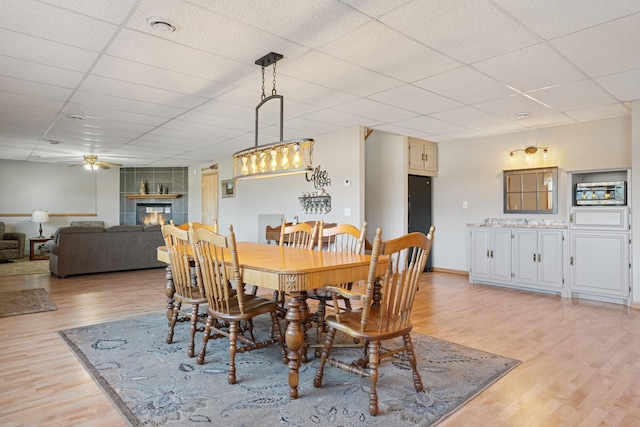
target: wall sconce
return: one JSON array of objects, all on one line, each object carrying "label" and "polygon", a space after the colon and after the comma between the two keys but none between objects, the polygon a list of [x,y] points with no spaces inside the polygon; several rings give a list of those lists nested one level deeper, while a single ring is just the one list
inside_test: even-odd
[{"label": "wall sconce", "polygon": [[543,150],[543,160],[547,160],[548,156],[548,151],[549,147],[527,146],[529,147],[509,151],[510,162],[514,161],[515,152],[522,151],[526,154],[526,161],[529,162],[530,160],[530,156],[534,154],[539,150]]}]

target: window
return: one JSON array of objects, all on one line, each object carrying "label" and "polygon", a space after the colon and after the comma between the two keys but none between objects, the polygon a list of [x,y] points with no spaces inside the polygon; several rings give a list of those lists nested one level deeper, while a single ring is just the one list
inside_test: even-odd
[{"label": "window", "polygon": [[558,174],[557,166],[552,168],[538,168],[532,169],[510,170],[503,172],[504,195],[504,213],[537,213],[541,214],[548,213],[557,213],[557,196]]}]

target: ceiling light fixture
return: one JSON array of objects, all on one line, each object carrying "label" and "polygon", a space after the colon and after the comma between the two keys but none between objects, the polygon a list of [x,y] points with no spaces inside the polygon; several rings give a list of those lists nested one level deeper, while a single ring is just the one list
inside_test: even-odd
[{"label": "ceiling light fixture", "polygon": [[167,19],[159,17],[148,17],[146,21],[150,25],[152,29],[159,32],[168,33],[174,32],[177,30],[177,26],[171,22]]},{"label": "ceiling light fixture", "polygon": [[530,115],[530,113],[528,112],[519,112],[515,114],[515,115],[518,120],[522,120],[527,119]]},{"label": "ceiling light fixture", "polygon": [[83,158],[84,168],[88,170],[89,170],[90,174],[93,171],[98,169],[98,156],[96,155],[84,155]]},{"label": "ceiling light fixture", "polygon": [[510,161],[513,162],[515,153],[519,151],[523,151],[526,155],[526,162],[530,161],[530,155],[536,154],[539,149],[543,151],[543,160],[547,160],[548,156],[548,151],[549,147],[527,146],[529,147],[509,151]]},{"label": "ceiling light fixture", "polygon": [[81,121],[85,119],[85,117],[81,115],[75,114],[69,114],[67,117],[68,119],[76,121]]},{"label": "ceiling light fixture", "polygon": [[[283,103],[284,97],[276,93],[276,62],[284,57],[280,54],[272,52],[255,61],[255,65],[260,65],[262,72],[262,90],[261,101],[255,108],[255,146],[238,152],[233,155],[234,178],[238,180],[273,177],[312,172],[312,155],[314,140],[310,138],[300,138],[283,141]],[[259,110],[264,104],[273,99],[280,99],[280,141],[269,144],[258,146],[259,120]],[[267,97],[265,93],[265,68],[273,64],[273,83],[272,94]]]}]

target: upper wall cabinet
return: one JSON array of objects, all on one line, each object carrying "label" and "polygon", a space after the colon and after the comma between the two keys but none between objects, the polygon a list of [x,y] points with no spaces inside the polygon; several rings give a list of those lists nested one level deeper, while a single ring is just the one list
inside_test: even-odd
[{"label": "upper wall cabinet", "polygon": [[408,136],[409,164],[408,173],[414,175],[437,176],[438,172],[438,145],[435,143],[414,138]]},{"label": "upper wall cabinet", "polygon": [[504,196],[504,213],[528,213],[551,214],[557,213],[558,195],[558,171],[557,167],[551,167],[549,168],[539,168],[515,170],[508,170],[503,172]]}]

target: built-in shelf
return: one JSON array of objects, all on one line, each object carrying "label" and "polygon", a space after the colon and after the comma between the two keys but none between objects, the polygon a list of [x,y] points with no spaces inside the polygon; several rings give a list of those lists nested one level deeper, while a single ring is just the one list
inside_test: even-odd
[{"label": "built-in shelf", "polygon": [[177,198],[182,196],[179,194],[127,194],[126,197],[130,199],[172,199]]}]

